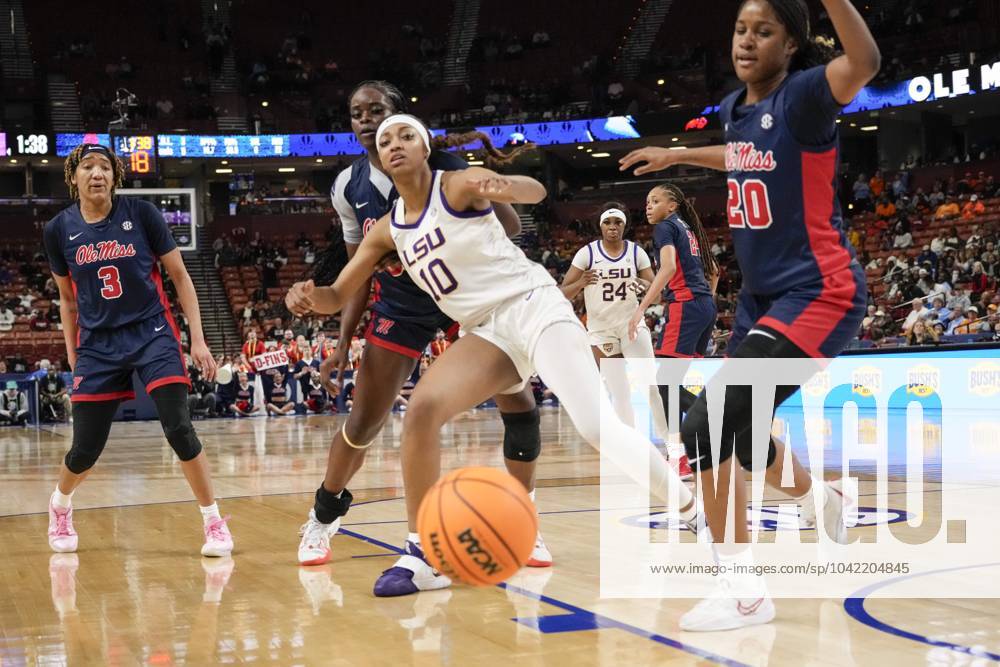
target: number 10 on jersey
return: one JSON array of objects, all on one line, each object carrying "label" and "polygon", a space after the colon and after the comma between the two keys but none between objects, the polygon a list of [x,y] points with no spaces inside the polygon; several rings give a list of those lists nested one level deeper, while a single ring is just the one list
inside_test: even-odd
[{"label": "number 10 on jersey", "polygon": [[458,286],[457,281],[442,260],[438,258],[429,262],[426,267],[419,270],[418,275],[427,287],[435,301],[440,301],[442,297],[454,291]]}]

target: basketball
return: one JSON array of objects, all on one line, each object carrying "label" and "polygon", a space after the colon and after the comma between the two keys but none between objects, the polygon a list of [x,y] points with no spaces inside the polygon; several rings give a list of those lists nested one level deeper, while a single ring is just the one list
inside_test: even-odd
[{"label": "basketball", "polygon": [[418,529],[425,554],[431,565],[450,577],[475,586],[495,585],[511,577],[529,558],[536,538],[538,523],[534,506],[522,484],[504,471],[484,467],[470,467],[454,471],[444,476],[427,492],[418,511]]},{"label": "basketball", "polygon": [[223,365],[218,368],[216,373],[215,380],[219,385],[227,385],[232,381],[233,375],[231,367],[227,365]]}]

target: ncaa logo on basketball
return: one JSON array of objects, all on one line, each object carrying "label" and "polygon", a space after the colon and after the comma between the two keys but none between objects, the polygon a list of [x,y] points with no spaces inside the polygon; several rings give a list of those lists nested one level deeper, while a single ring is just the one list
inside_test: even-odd
[{"label": "ncaa logo on basketball", "polygon": [[479,540],[473,533],[471,528],[468,528],[457,536],[459,542],[465,546],[466,553],[470,555],[475,563],[482,569],[484,573],[491,576],[501,571],[501,566],[495,560],[491,554],[481,544]]},{"label": "ncaa logo on basketball", "polygon": [[125,231],[131,231],[133,227],[133,223],[129,220],[125,220],[122,224],[122,229]]},{"label": "ncaa logo on basketball", "polygon": [[870,366],[864,366],[855,370],[852,375],[852,392],[864,396],[872,396],[881,392],[882,386],[882,372],[877,368]]},{"label": "ncaa logo on basketball", "polygon": [[938,369],[927,364],[922,364],[908,370],[906,392],[908,394],[914,394],[920,397],[927,397],[940,391],[940,373]]},{"label": "ncaa logo on basketball", "polygon": [[809,379],[802,387],[803,392],[810,396],[817,397],[825,396],[831,388],[831,381],[829,373],[825,371],[821,371]]},{"label": "ncaa logo on basketball", "polygon": [[774,120],[773,116],[769,113],[765,113],[761,119],[761,128],[765,130],[770,130],[774,124]]},{"label": "ncaa logo on basketball", "polygon": [[1000,393],[1000,364],[993,362],[983,362],[971,368],[968,374],[968,388],[970,392],[978,396],[988,397]]}]

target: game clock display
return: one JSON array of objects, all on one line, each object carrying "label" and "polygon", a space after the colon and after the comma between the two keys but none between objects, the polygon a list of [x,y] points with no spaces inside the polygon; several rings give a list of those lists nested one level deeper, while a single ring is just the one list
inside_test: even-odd
[{"label": "game clock display", "polygon": [[129,135],[112,134],[111,139],[112,149],[124,163],[126,179],[135,179],[156,178],[158,174],[156,139],[155,135],[127,134]]},{"label": "game clock display", "polygon": [[50,135],[39,133],[7,133],[4,141],[0,141],[0,151],[9,156],[44,156],[52,154],[55,145]]}]

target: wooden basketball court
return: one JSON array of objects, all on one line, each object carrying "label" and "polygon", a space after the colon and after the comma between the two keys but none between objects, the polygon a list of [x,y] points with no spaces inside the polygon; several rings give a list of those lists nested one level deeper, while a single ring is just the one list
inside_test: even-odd
[{"label": "wooden basketball court", "polygon": [[[335,559],[327,566],[303,568],[296,565],[297,534],[325,468],[327,444],[344,417],[214,420],[195,423],[213,462],[220,507],[230,518],[237,549],[232,559],[201,559],[200,517],[172,453],[156,423],[116,423],[102,460],[74,498],[80,543],[78,554],[51,554],[46,543],[46,503],[72,434],[69,426],[0,430],[0,665],[93,665],[257,663],[283,665],[680,665],[692,664],[793,665],[985,664],[1000,660],[1000,603],[996,600],[776,600],[778,616],[772,625],[722,633],[696,634],[680,632],[677,618],[694,604],[687,600],[601,600],[598,594],[598,459],[559,409],[544,407],[538,497],[541,526],[556,563],[548,570],[524,570],[502,587],[475,589],[461,586],[404,598],[376,600],[371,589],[378,574],[393,563],[406,532],[398,449],[402,418],[394,415],[351,488],[357,500],[332,543]],[[494,410],[470,413],[444,430],[445,469],[471,465],[501,465],[501,423]],[[1000,577],[1000,556],[986,553],[974,576]],[[891,592],[893,574],[880,587]]]}]

